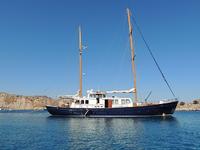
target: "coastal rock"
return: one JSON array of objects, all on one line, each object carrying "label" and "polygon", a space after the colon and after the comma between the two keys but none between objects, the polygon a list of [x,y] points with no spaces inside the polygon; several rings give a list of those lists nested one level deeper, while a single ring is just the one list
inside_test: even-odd
[{"label": "coastal rock", "polygon": [[0,108],[3,109],[21,110],[28,110],[41,109],[45,109],[45,106],[48,105],[58,105],[58,101],[46,96],[26,96],[11,94],[6,93],[2,92],[1,94],[0,92]]},{"label": "coastal rock", "polygon": [[188,103],[184,102],[179,102],[179,104],[177,106],[176,110],[179,111],[200,111],[200,99],[195,99],[197,100],[193,100],[193,101]]}]

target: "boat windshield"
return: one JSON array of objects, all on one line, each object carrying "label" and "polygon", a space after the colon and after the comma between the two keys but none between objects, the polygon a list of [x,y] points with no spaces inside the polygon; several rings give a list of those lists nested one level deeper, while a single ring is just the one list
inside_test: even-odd
[{"label": "boat windshield", "polygon": [[107,96],[104,94],[90,94],[90,97],[93,98],[105,98]]}]

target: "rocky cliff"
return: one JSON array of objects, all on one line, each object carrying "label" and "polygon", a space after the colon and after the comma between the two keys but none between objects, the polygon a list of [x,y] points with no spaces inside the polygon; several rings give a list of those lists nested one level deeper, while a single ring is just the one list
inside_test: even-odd
[{"label": "rocky cliff", "polygon": [[58,101],[55,100],[49,97],[45,96],[25,96],[12,94],[4,93],[1,92],[0,95],[0,108],[3,109],[23,110],[40,109],[44,109],[46,105],[58,105]]}]

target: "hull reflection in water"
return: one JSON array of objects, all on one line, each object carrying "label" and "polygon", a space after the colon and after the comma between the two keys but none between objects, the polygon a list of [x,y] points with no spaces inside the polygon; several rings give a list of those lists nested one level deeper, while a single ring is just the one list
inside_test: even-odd
[{"label": "hull reflection in water", "polygon": [[172,101],[174,102],[170,102],[161,104],[157,104],[145,106],[130,107],[118,108],[65,108],[53,106],[46,106],[46,107],[48,111],[51,115],[61,116],[70,117],[139,117],[158,116],[169,115],[173,114],[177,105],[178,101]]}]

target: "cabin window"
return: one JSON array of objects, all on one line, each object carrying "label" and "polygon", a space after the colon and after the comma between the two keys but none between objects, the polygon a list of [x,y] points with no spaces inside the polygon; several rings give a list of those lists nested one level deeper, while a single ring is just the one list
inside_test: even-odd
[{"label": "cabin window", "polygon": [[87,100],[86,99],[85,104],[89,104],[89,101]]},{"label": "cabin window", "polygon": [[91,98],[95,98],[96,97],[95,94],[90,94],[90,95]]},{"label": "cabin window", "polygon": [[97,98],[105,98],[106,97],[105,94],[97,94],[97,96],[96,94]]},{"label": "cabin window", "polygon": [[84,104],[84,100],[81,100],[81,104]]},{"label": "cabin window", "polygon": [[125,100],[123,98],[121,101],[122,104],[125,104]]},{"label": "cabin window", "polygon": [[100,101],[99,102],[99,98],[96,98],[97,102],[98,105]]},{"label": "cabin window", "polygon": [[102,95],[100,94],[96,96],[99,98],[102,98]]},{"label": "cabin window", "polygon": [[76,99],[75,104],[79,104],[80,102],[81,101],[77,100]]},{"label": "cabin window", "polygon": [[119,103],[117,98],[116,100],[115,98],[115,104],[118,104]]},{"label": "cabin window", "polygon": [[126,104],[130,104],[130,100],[128,99],[126,99]]}]

